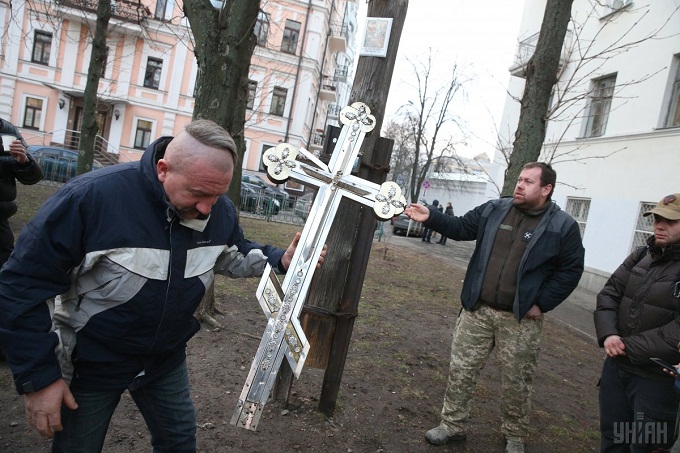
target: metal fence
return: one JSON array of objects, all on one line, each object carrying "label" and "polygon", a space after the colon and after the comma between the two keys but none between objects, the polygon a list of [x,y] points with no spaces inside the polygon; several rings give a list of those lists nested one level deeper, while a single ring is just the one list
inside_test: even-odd
[{"label": "metal fence", "polygon": [[[302,201],[298,207],[298,197],[290,197],[284,201],[283,206],[274,207],[273,198],[263,193],[258,193],[252,196],[242,197],[239,208],[242,216],[254,218],[260,218],[265,220],[291,224],[304,225],[307,211],[308,201],[302,206]],[[40,164],[43,171],[43,179],[40,184],[54,186],[59,186],[76,176],[77,159],[46,157],[48,158],[36,157],[36,161]]]},{"label": "metal fence", "polygon": [[265,194],[259,193],[254,196],[242,196],[240,204],[241,215],[246,217],[259,218],[271,221],[302,225],[306,222],[304,216],[307,212],[306,208],[307,204],[298,206],[298,197],[290,197],[283,202],[283,206],[273,207],[273,198]]}]

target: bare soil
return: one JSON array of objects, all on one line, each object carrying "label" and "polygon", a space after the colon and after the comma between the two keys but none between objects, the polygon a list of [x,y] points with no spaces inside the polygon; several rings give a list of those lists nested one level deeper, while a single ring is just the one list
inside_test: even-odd
[{"label": "bare soil", "polygon": [[[335,413],[330,419],[317,411],[324,371],[307,367],[293,384],[291,400],[285,407],[270,401],[255,433],[229,424],[266,322],[254,296],[257,280],[217,280],[216,289],[217,304],[224,314],[218,317],[223,329],[203,328],[187,346],[192,392],[198,418],[198,452],[252,451],[311,452],[503,452],[504,440],[500,430],[500,381],[494,356],[480,375],[467,441],[439,447],[428,446],[422,435],[437,424],[447,377],[451,334],[460,306],[458,298],[465,268],[427,253],[378,241],[374,242]],[[545,323],[541,359],[535,376],[531,431],[527,443],[527,452],[595,452],[599,444],[597,386],[603,352],[590,339],[548,318]],[[0,367],[0,452],[49,452],[50,444],[26,426],[21,398],[15,392],[9,370],[3,362]],[[125,393],[112,421],[104,451],[114,453],[151,451],[147,429],[131,398]],[[252,219],[241,219],[248,238],[284,246],[298,227]],[[24,217],[42,203],[42,191],[50,192],[37,186],[38,196],[22,187],[19,197]],[[15,231],[26,220],[17,217]]]}]

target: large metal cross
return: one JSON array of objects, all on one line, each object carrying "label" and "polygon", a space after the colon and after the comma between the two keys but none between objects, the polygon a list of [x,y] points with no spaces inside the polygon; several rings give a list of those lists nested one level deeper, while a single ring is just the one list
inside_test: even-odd
[{"label": "large metal cross", "polygon": [[[379,185],[351,175],[356,160],[365,135],[375,127],[375,118],[370,114],[370,110],[364,103],[355,103],[341,110],[340,117],[343,127],[328,166],[304,149],[298,150],[285,143],[266,151],[263,157],[269,176],[279,182],[292,178],[301,182],[319,187],[293,258],[282,284],[278,280],[270,266],[266,268],[256,294],[262,308],[269,320],[232,418],[231,424],[249,429],[255,430],[284,356],[287,358],[296,378],[298,378],[309,350],[309,345],[298,319],[303,305],[320,255],[342,198],[346,197],[373,208],[374,213],[380,218],[386,220],[402,212],[407,204],[398,185],[392,181]],[[301,154],[315,165],[295,160],[298,154]]]}]

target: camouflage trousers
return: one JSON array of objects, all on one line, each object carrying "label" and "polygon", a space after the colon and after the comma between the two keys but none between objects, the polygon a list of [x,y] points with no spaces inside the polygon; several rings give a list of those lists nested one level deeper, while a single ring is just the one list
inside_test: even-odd
[{"label": "camouflage trousers", "polygon": [[523,320],[519,323],[512,312],[497,310],[482,304],[476,311],[463,310],[457,321],[454,329],[448,382],[442,412],[442,422],[454,432],[465,432],[479,373],[495,346],[500,365],[502,433],[507,437],[525,438],[528,434],[532,384],[532,377],[539,357],[543,315],[537,320]]}]

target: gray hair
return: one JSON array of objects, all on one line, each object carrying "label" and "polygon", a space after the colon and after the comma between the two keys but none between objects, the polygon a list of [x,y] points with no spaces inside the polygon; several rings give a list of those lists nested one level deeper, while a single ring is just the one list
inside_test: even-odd
[{"label": "gray hair", "polygon": [[238,156],[235,143],[232,137],[227,131],[212,120],[202,119],[197,119],[186,125],[184,129],[186,133],[201,143],[212,148],[221,149],[229,152],[232,157],[234,162],[234,167],[238,162]]}]

